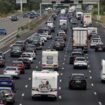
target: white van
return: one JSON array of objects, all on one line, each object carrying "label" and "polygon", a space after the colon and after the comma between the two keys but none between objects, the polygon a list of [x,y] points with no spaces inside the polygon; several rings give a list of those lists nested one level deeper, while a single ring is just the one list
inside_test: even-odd
[{"label": "white van", "polygon": [[33,71],[32,74],[32,93],[31,94],[32,98],[39,97],[45,97],[57,99],[58,93],[57,91],[58,87],[58,77],[59,75],[57,71],[52,71],[45,70],[41,71]]},{"label": "white van", "polygon": [[58,61],[58,51],[44,50],[46,51],[42,51],[42,68],[47,68],[58,69],[59,66]]},{"label": "white van", "polygon": [[101,81],[104,82],[105,82],[105,60],[102,60],[101,65],[102,63],[101,75]]}]

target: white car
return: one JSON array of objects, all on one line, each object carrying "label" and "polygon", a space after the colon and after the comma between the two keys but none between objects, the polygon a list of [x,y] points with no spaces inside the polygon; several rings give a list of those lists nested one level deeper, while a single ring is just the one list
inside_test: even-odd
[{"label": "white car", "polygon": [[88,60],[84,57],[76,57],[74,61],[74,66],[73,64],[74,69],[79,69],[80,68],[87,69],[88,67]]},{"label": "white car", "polygon": [[93,38],[90,43],[90,46],[91,48],[96,46],[97,44],[101,44],[99,45],[103,44],[103,43],[100,38]]},{"label": "white car", "polygon": [[4,72],[3,70],[4,75],[9,75],[13,77],[19,78],[20,72],[18,67],[12,66],[7,66],[4,70]]},{"label": "white car", "polygon": [[33,62],[33,61],[36,56],[37,55],[35,55],[31,52],[26,52],[22,53],[21,57],[22,57],[29,60],[32,64]]},{"label": "white car", "polygon": [[40,34],[41,39],[45,40],[43,41],[46,42],[47,42],[48,36],[48,34],[47,33],[44,33]]}]

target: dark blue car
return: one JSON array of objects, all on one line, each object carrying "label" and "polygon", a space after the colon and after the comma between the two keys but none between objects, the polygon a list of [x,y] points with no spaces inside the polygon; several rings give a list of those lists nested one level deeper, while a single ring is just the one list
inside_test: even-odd
[{"label": "dark blue car", "polygon": [[15,90],[14,81],[13,83],[13,78],[11,76],[7,75],[0,75],[0,87],[9,87],[13,90]]},{"label": "dark blue car", "polygon": [[6,29],[2,29],[4,28],[0,29],[0,35],[6,35],[7,33]]}]

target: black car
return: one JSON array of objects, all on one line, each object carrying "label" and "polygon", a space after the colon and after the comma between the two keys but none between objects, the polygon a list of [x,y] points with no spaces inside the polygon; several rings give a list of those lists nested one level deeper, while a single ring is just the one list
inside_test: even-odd
[{"label": "black car", "polygon": [[23,47],[20,45],[13,45],[12,47],[11,45],[10,56],[13,57],[20,57],[23,51]]},{"label": "black car", "polygon": [[84,54],[80,51],[73,51],[70,56],[70,58],[69,63],[72,64],[73,64],[76,57],[79,56],[83,56]]},{"label": "black car", "polygon": [[24,63],[25,69],[31,69],[31,64],[30,60],[23,57],[18,58],[18,61],[22,61]]},{"label": "black car", "polygon": [[58,50],[58,51],[61,50],[63,51],[64,47],[63,46],[62,47],[60,43],[61,42],[55,41],[53,47],[53,49]]},{"label": "black car", "polygon": [[12,77],[8,75],[0,75],[0,87],[10,87],[14,92],[15,90],[15,84]]},{"label": "black car", "polygon": [[95,52],[105,51],[105,45],[103,44],[97,44],[95,47]]},{"label": "black car", "polygon": [[16,16],[11,16],[11,21],[17,21],[18,19],[18,17]]},{"label": "black car", "polygon": [[86,90],[87,89],[87,85],[86,76],[85,78],[84,74],[80,73],[73,73],[69,82],[69,89],[81,89]]}]

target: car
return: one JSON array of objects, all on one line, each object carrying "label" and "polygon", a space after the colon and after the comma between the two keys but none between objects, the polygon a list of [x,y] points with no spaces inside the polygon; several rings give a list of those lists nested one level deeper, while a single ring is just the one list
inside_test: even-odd
[{"label": "car", "polygon": [[15,95],[13,91],[10,87],[0,87],[0,92],[3,92],[6,99],[7,104],[11,103],[12,104],[16,103],[15,102]]},{"label": "car", "polygon": [[63,38],[62,37],[58,37],[54,40],[57,41],[58,41],[62,47],[65,47],[65,42]]},{"label": "car", "polygon": [[11,46],[10,55],[12,57],[20,57],[23,51],[23,47],[20,45],[15,45],[17,44]]},{"label": "car", "polygon": [[16,41],[16,43],[14,44],[22,46],[23,50],[25,50],[26,46],[26,42],[22,40],[20,41]]},{"label": "car", "polygon": [[16,66],[17,67],[13,66],[6,66],[6,67],[3,72],[4,72],[4,75],[9,75],[13,77],[14,78],[19,78],[20,72],[19,68]]},{"label": "car", "polygon": [[2,92],[0,92],[0,105],[7,105],[6,97],[4,93]]},{"label": "car", "polygon": [[2,74],[0,76],[0,87],[10,87],[14,92],[15,90],[15,84],[13,79],[12,76],[8,75],[4,74],[6,75]]},{"label": "car", "polygon": [[66,41],[66,35],[65,31],[61,30],[58,32],[58,36],[61,37]]},{"label": "car", "polygon": [[67,25],[64,24],[60,26],[60,28],[62,31],[63,29],[66,34],[67,32]]},{"label": "car", "polygon": [[98,44],[103,44],[103,43],[100,38],[92,38],[90,44],[90,48],[96,48],[94,47]]},{"label": "car", "polygon": [[81,69],[79,68],[87,69],[88,67],[88,60],[83,56],[79,57],[77,56],[74,61],[73,68],[76,69]]},{"label": "car", "polygon": [[51,32],[54,32],[54,28],[55,29],[53,21],[50,20],[46,22],[47,28],[48,26],[51,30]]},{"label": "car", "polygon": [[71,80],[70,78],[69,85],[69,89],[81,89],[86,90],[87,88],[87,83],[85,75],[82,73],[72,73]]},{"label": "car", "polygon": [[21,61],[15,60],[17,61],[12,61],[12,66],[18,67],[18,69],[19,69],[21,74],[24,74],[25,72],[25,66],[23,62]]},{"label": "car", "polygon": [[95,47],[95,52],[104,51],[105,51],[105,45],[103,44],[97,44]]},{"label": "car", "polygon": [[10,20],[11,18],[11,21],[18,21],[18,17],[16,16],[11,16]]},{"label": "car", "polygon": [[72,27],[74,27],[78,26],[78,20],[77,19],[73,17],[74,18],[71,18],[70,22],[72,25]]},{"label": "car", "polygon": [[72,64],[73,64],[76,57],[79,56],[83,56],[84,54],[80,51],[72,51],[70,57],[69,63]]},{"label": "car", "polygon": [[28,59],[32,64],[34,59],[34,58],[33,54],[28,52],[23,52],[25,53],[22,53],[21,57]]},{"label": "car", "polygon": [[1,55],[0,58],[0,67],[5,67],[5,60]]},{"label": "car", "polygon": [[0,35],[6,35],[7,33],[6,29],[2,28],[0,28]]},{"label": "car", "polygon": [[22,61],[24,63],[25,69],[31,69],[31,61],[29,59],[22,57],[18,58],[18,61]]},{"label": "car", "polygon": [[55,41],[53,47],[53,49],[58,50],[58,51],[61,50],[63,51],[64,47],[63,46],[62,47],[60,43],[61,42]]}]

